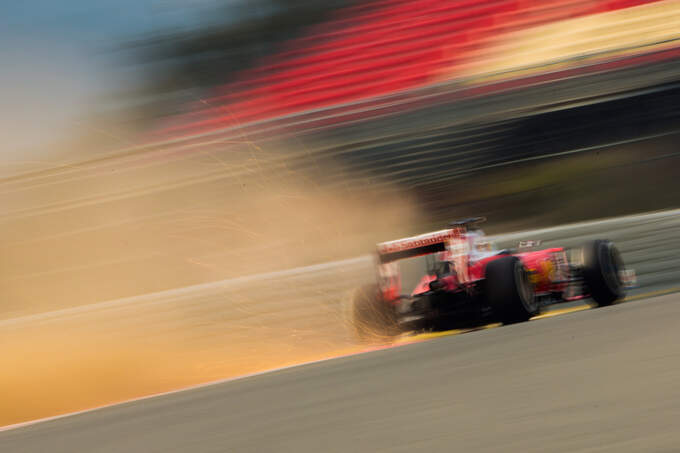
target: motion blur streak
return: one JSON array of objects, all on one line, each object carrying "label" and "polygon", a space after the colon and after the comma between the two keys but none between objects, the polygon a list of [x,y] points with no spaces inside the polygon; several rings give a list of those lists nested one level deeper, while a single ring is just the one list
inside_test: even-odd
[{"label": "motion blur streak", "polygon": [[503,35],[495,39],[496,43],[490,45],[484,54],[475,59],[467,71],[470,76],[486,73],[506,78],[519,73],[545,72],[551,64],[564,66],[565,62],[578,60],[580,64],[588,60],[627,56],[637,53],[674,47],[680,45],[680,4],[674,0],[666,0],[633,7],[576,18],[559,21]]},{"label": "motion blur streak", "polygon": [[510,0],[484,2],[416,0],[405,2],[374,3],[368,11],[356,14],[345,11],[345,21],[330,21],[326,25],[330,32],[311,33],[302,40],[294,41],[295,49],[266,59],[254,70],[242,73],[239,81],[219,88],[226,95],[210,97],[161,132],[161,137],[190,135],[326,108],[417,89],[444,82],[478,84],[486,81],[491,74],[502,78],[521,77],[529,64],[536,71],[545,73],[551,70],[547,63],[567,66],[582,65],[584,56],[599,53],[596,59],[615,54],[627,56],[650,51],[650,46],[677,47],[677,8],[674,0],[589,1],[573,0],[545,0],[538,2]]},{"label": "motion blur streak", "polygon": [[[345,290],[364,275],[348,273],[353,261],[341,269],[313,266],[315,278],[283,269],[365,253],[382,235],[405,234],[418,212],[409,196],[395,189],[390,199],[353,195],[341,189],[317,186],[300,171],[278,167],[262,153],[250,159],[232,155],[240,164],[216,163],[213,154],[193,155],[181,161],[155,161],[148,167],[135,160],[68,168],[36,177],[2,181],[0,195],[6,202],[0,228],[3,239],[3,290],[7,298],[0,309],[0,342],[6,351],[0,359],[0,388],[13,390],[0,400],[0,424],[8,424],[100,405],[227,377],[359,350],[349,336],[338,308]],[[125,304],[99,304],[96,310],[67,309],[92,302],[165,290],[196,284],[191,290],[172,291],[134,299]],[[259,272],[260,278],[235,278],[224,284],[205,284]],[[51,317],[40,313],[56,310],[70,315]],[[220,178],[205,177],[217,171]]]},{"label": "motion blur streak", "polygon": [[[88,306],[0,321],[0,336],[4,349],[0,359],[0,386],[14,389],[0,401],[0,424],[9,424],[64,413],[210,381],[327,357],[361,351],[366,347],[356,344],[345,324],[346,297],[351,289],[371,279],[372,262],[367,257],[295,270],[229,280]],[[642,293],[668,287],[680,277],[680,261],[667,245],[677,242],[680,225],[679,210],[517,233],[497,238],[501,245],[511,245],[521,238],[536,238],[575,246],[585,239],[605,233],[620,245],[626,260],[638,272]],[[665,262],[664,270],[659,269],[656,262]]]},{"label": "motion blur streak", "polygon": [[[314,179],[306,179],[306,172],[272,164],[263,153],[251,159],[233,154],[230,159],[240,159],[240,164],[216,163],[213,155],[193,154],[180,161],[156,161],[151,167],[122,163],[67,170],[66,177],[60,172],[37,180],[8,181],[0,185],[0,198],[4,201],[0,226],[4,252],[1,259],[5,271],[0,277],[8,301],[0,310],[3,318],[108,299],[129,296],[249,274],[271,271],[353,256],[366,251],[380,236],[380,229],[385,234],[401,234],[408,230],[418,211],[409,195],[394,189],[390,198],[382,198],[385,193],[360,196],[342,189],[317,186]],[[377,229],[368,232],[364,226],[371,222]],[[324,167],[318,164],[317,171],[323,175]]]}]

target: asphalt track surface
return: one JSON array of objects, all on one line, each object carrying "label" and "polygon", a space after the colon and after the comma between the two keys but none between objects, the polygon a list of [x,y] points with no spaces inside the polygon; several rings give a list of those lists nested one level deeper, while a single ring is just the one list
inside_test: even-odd
[{"label": "asphalt track surface", "polygon": [[678,451],[677,421],[680,414],[680,330],[680,299],[674,294],[596,310],[589,310],[518,325],[442,338],[296,368],[82,414],[3,433],[0,437],[0,452],[122,452],[371,451],[579,451]]},{"label": "asphalt track surface", "polygon": [[[567,244],[596,236],[618,240],[628,263],[638,271],[641,285],[629,302],[603,309],[582,310],[582,306],[568,307],[562,311],[581,310],[513,326],[482,330],[462,335],[451,335],[284,370],[106,408],[10,430],[0,433],[0,452],[4,452],[237,451],[589,451],[677,451],[680,440],[676,425],[680,415],[680,330],[680,295],[648,296],[672,290],[678,279],[678,212],[668,213],[535,231],[531,236]],[[518,239],[509,234],[502,241]]]}]

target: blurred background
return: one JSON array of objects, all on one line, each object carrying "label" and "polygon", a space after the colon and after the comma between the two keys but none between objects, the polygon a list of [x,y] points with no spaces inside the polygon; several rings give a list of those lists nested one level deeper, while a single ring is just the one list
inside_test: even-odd
[{"label": "blurred background", "polygon": [[[439,227],[455,218],[482,214],[490,220],[486,231],[494,233],[677,207],[680,121],[680,2],[669,0],[333,0],[123,0],[55,2],[33,0],[3,5],[0,17],[0,122],[2,129],[0,180],[0,269],[2,342],[15,352],[4,356],[2,368],[16,370],[2,384],[27,388],[0,405],[0,422],[14,422],[354,349],[344,334],[339,300],[365,275],[367,263],[358,259],[380,241]],[[289,280],[290,269],[358,258],[311,280]],[[56,385],[45,387],[37,377],[46,372]],[[40,390],[40,403],[26,404]]]}]

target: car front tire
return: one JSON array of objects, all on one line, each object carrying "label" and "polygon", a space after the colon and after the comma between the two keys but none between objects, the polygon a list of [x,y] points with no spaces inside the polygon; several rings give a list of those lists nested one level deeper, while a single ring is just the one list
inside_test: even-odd
[{"label": "car front tire", "polygon": [[583,258],[582,276],[586,287],[590,295],[598,306],[606,306],[611,305],[625,296],[624,287],[620,277],[620,271],[624,269],[624,265],[619,252],[615,245],[611,241],[605,240],[595,240],[585,244],[582,248]]}]

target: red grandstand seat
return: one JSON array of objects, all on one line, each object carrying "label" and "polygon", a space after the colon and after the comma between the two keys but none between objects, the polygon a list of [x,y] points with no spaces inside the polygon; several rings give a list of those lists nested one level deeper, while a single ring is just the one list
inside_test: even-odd
[{"label": "red grandstand seat", "polygon": [[264,60],[256,69],[244,71],[240,80],[219,88],[223,94],[207,99],[208,108],[199,108],[185,116],[181,124],[165,129],[173,133],[189,133],[240,124],[298,112],[341,104],[423,86],[439,79],[442,73],[465,69],[470,61],[480,58],[495,50],[490,45],[509,32],[568,18],[635,6],[656,0],[494,0],[380,0],[365,4],[356,5],[341,11],[326,23],[312,28],[313,32],[289,42],[288,49]]}]

